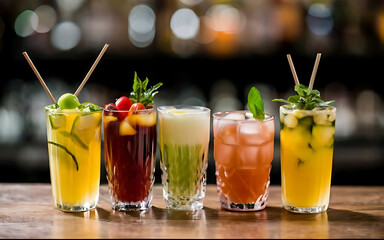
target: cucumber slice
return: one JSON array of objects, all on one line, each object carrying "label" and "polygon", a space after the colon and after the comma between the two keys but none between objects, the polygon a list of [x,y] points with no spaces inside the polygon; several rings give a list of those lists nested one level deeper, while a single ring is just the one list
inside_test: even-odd
[{"label": "cucumber slice", "polygon": [[78,163],[76,157],[65,147],[64,146],[54,142],[50,141],[48,141],[48,145],[49,144],[53,145],[62,149],[71,156],[76,166],[76,171],[80,170],[79,169]]},{"label": "cucumber slice", "polygon": [[49,119],[50,123],[52,129],[57,129],[61,127],[61,126],[65,126],[66,122],[66,119],[64,115],[62,114],[51,114],[53,115],[49,115]]}]

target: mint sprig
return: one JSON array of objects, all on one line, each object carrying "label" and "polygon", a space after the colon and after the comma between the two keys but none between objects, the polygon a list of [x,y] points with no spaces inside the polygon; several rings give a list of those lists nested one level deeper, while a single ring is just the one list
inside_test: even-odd
[{"label": "mint sprig", "polygon": [[249,111],[254,115],[252,116],[256,119],[262,120],[265,119],[264,105],[258,89],[254,87],[252,87],[249,92],[248,95],[248,105]]},{"label": "mint sprig", "polygon": [[297,95],[290,96],[287,100],[281,99],[274,99],[271,101],[277,102],[281,102],[289,104],[295,109],[306,110],[312,110],[317,107],[329,106],[335,103],[335,101],[334,100],[328,101],[323,101],[321,98],[320,93],[319,91],[314,89],[312,90],[308,87],[302,84],[298,84],[297,86],[296,84],[294,89],[297,93]]},{"label": "mint sprig", "polygon": [[141,103],[147,108],[148,104],[153,105],[153,100],[154,96],[158,93],[157,89],[161,87],[164,84],[160,82],[153,86],[148,89],[147,88],[147,84],[148,86],[149,79],[147,78],[143,81],[142,82],[135,71],[133,87],[133,91],[130,93],[130,97],[129,98],[131,99],[133,103]]}]

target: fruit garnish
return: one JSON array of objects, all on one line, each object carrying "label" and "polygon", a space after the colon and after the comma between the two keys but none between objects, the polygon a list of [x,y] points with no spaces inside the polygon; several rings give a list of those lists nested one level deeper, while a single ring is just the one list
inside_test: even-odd
[{"label": "fruit garnish", "polygon": [[125,96],[123,96],[119,98],[116,102],[116,106],[118,110],[129,110],[132,104],[132,100]]},{"label": "fruit garnish", "polygon": [[144,105],[141,103],[136,103],[132,104],[132,105],[129,110],[133,113],[135,113],[139,110],[144,110],[146,109]]},{"label": "fruit garnish", "polygon": [[169,110],[169,112],[176,113],[186,113],[188,112],[184,110],[180,110],[174,109],[173,110]]},{"label": "fruit garnish", "polygon": [[128,120],[130,118],[125,118],[124,120],[120,122],[119,131],[119,133],[121,136],[134,135],[136,134],[136,130],[131,126]]},{"label": "fruit garnish", "polygon": [[85,115],[78,115],[75,119],[72,126],[70,134],[75,141],[75,142],[79,143],[79,145],[85,149],[88,149],[88,146],[91,141],[91,140],[95,138],[95,129],[101,124],[101,120],[100,115],[96,114],[89,114]]},{"label": "fruit garnish", "polygon": [[258,89],[254,87],[252,87],[249,92],[248,97],[248,106],[249,110],[252,114],[254,119],[257,119],[261,120],[265,119],[264,105]]},{"label": "fruit garnish", "polygon": [[131,99],[133,103],[141,103],[147,108],[150,106],[154,107],[153,106],[154,102],[153,101],[154,96],[158,93],[157,89],[164,85],[160,82],[153,86],[148,89],[147,88],[147,84],[148,86],[149,79],[147,78],[143,81],[141,81],[137,75],[135,71],[133,87],[133,91],[130,94],[130,99]]},{"label": "fruit garnish", "polygon": [[314,89],[312,90],[308,87],[302,84],[297,84],[294,89],[297,93],[297,95],[290,96],[287,100],[281,99],[274,99],[271,101],[277,102],[281,102],[290,104],[292,108],[300,110],[312,110],[317,107],[326,107],[330,106],[336,102],[334,100],[328,101],[323,101],[321,98],[320,93],[318,90]]},{"label": "fruit garnish", "polygon": [[50,116],[49,114],[49,118],[50,124],[52,129],[57,129],[61,127],[59,126],[64,126],[66,121],[65,115],[64,117],[63,114],[51,114]]},{"label": "fruit garnish", "polygon": [[73,109],[79,106],[80,104],[79,99],[73,94],[69,93],[65,93],[59,98],[58,103],[59,107],[62,109]]},{"label": "fruit garnish", "polygon": [[128,119],[128,121],[132,127],[137,127],[137,125],[150,127],[156,124],[156,113],[154,112],[150,113],[134,114],[132,114]]},{"label": "fruit garnish", "polygon": [[71,156],[76,166],[76,171],[80,170],[79,169],[78,163],[75,156],[65,147],[57,143],[50,141],[48,141],[48,145],[49,144],[53,145],[62,149]]},{"label": "fruit garnish", "polygon": [[107,126],[110,122],[115,121],[119,120],[118,119],[117,117],[113,116],[104,116],[103,121],[105,126]]},{"label": "fruit garnish", "polygon": [[108,111],[113,110],[117,110],[116,104],[114,103],[109,103],[105,105],[104,108],[104,109]]}]

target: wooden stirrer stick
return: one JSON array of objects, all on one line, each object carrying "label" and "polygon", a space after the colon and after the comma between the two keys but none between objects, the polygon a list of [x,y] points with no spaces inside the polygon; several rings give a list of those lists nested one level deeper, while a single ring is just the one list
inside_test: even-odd
[{"label": "wooden stirrer stick", "polygon": [[295,85],[298,85],[299,83],[299,81],[294,67],[292,59],[290,54],[287,54],[288,61],[292,72],[295,83]]},{"label": "wooden stirrer stick", "polygon": [[56,101],[48,88],[41,76],[26,52],[24,52],[22,53],[31,67],[41,84],[48,95],[51,99],[54,104],[56,104]]},{"label": "wooden stirrer stick", "polygon": [[78,88],[74,94],[76,97],[79,94],[82,89],[92,73],[100,60],[104,53],[107,49],[109,45],[107,44],[105,44],[103,48],[97,58],[89,71]]},{"label": "wooden stirrer stick", "polygon": [[316,57],[315,65],[314,66],[311,77],[309,87],[310,90],[312,90],[314,83],[315,78],[317,70],[321,56],[321,53],[318,53]]}]

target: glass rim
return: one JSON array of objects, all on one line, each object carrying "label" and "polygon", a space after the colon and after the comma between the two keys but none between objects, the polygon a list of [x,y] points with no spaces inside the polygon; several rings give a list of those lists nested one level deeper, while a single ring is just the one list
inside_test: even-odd
[{"label": "glass rim", "polygon": [[291,105],[287,104],[280,106],[280,110],[283,109],[283,110],[300,111],[306,113],[314,112],[329,111],[335,111],[338,109],[334,106],[326,106],[315,108],[311,110],[299,109],[294,109]]},{"label": "glass rim", "polygon": [[[225,119],[224,116],[229,114],[232,113],[250,113],[250,111],[248,110],[236,110],[234,111],[228,111],[220,112],[216,112],[212,114],[214,118],[214,119],[219,120],[233,122],[240,122],[251,121],[248,119],[249,120],[243,119],[245,120],[231,119]],[[275,118],[271,113],[265,112],[265,115],[269,117],[261,120],[259,120],[265,122],[274,121]],[[254,120],[256,120],[255,118]]]},{"label": "glass rim", "polygon": [[103,107],[103,112],[109,112],[120,113],[118,112],[123,113],[127,113],[131,112],[135,113],[139,113],[152,112],[157,110],[154,108],[145,109],[135,110],[108,110],[104,108]]},{"label": "glass rim", "polygon": [[[192,105],[164,105],[166,106],[161,106],[157,107],[157,110],[161,113],[168,114],[187,115],[199,114],[210,113],[211,111],[208,107]],[[182,110],[184,109],[189,110],[199,110],[201,111],[197,111],[182,113],[173,113],[166,110],[171,110],[169,109],[173,109]]]},{"label": "glass rim", "polygon": [[[98,110],[92,111],[82,111],[74,109],[51,109],[47,107],[45,107],[45,111],[48,113],[59,114],[88,114],[104,112],[102,108]],[[64,110],[66,111],[63,111]]]}]

